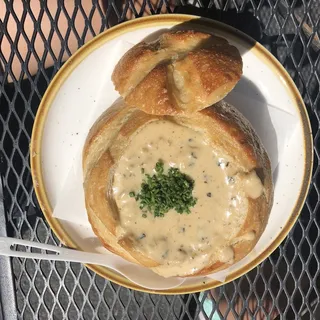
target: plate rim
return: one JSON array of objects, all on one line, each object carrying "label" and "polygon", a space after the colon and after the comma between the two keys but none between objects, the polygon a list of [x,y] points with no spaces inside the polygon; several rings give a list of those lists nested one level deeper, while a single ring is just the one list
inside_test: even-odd
[{"label": "plate rim", "polygon": [[124,277],[105,267],[88,264],[86,266],[101,276],[111,281],[128,288],[149,293],[166,294],[186,294],[211,289],[232,281],[253,269],[270,255],[282,242],[296,222],[307,197],[311,179],[313,164],[313,139],[309,117],[303,100],[291,77],[277,59],[265,48],[249,36],[238,30],[226,24],[210,19],[192,15],[176,14],[162,14],[130,20],[105,31],[94,38],[79,49],[66,61],[51,81],[40,103],[33,126],[30,147],[31,174],[36,195],[41,209],[50,227],[61,242],[69,247],[80,249],[63,228],[58,218],[52,217],[52,209],[48,199],[42,174],[41,150],[43,130],[51,104],[62,85],[75,68],[91,53],[102,45],[129,31],[155,26],[176,25],[180,23],[189,22],[206,26],[211,28],[225,31],[253,46],[250,50],[256,50],[260,57],[267,61],[274,71],[281,76],[291,94],[294,98],[302,126],[304,139],[304,168],[303,179],[295,205],[285,225],[268,247],[253,260],[229,275],[223,283],[213,280],[209,280],[202,284],[184,285],[168,290],[152,290],[141,287],[131,282]]}]

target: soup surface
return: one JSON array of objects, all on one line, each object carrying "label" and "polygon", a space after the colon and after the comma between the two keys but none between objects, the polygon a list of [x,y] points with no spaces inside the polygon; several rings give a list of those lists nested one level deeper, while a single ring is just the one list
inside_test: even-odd
[{"label": "soup surface", "polygon": [[[132,239],[135,247],[141,252],[158,262],[157,272],[165,276],[183,275],[195,272],[212,262],[218,261],[232,263],[234,258],[234,253],[230,244],[230,240],[236,238],[245,220],[248,207],[248,198],[258,198],[264,190],[260,180],[254,172],[248,173],[238,173],[238,169],[226,155],[217,154],[205,137],[202,133],[166,120],[158,120],[147,124],[136,132],[132,137],[129,145],[119,161],[114,173],[113,186],[113,193],[119,210],[120,222],[117,232],[118,237],[128,236]],[[134,197],[130,196],[130,192],[138,193],[146,174],[155,174],[154,167],[159,160],[164,163],[165,172],[170,167],[175,167],[194,180],[194,187],[192,195],[197,199],[195,206],[190,208],[190,213],[179,214],[173,209],[169,211],[162,217],[154,217],[153,213],[140,208],[139,202]],[[254,233],[250,232],[237,241],[254,239]]]}]

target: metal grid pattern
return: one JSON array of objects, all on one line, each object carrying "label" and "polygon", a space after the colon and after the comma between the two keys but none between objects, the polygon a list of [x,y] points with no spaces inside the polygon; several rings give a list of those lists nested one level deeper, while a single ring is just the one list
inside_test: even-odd
[{"label": "metal grid pattern", "polygon": [[[320,283],[319,271],[320,249],[318,242],[320,230],[320,219],[317,213],[319,206],[319,151],[320,63],[319,36],[320,6],[318,0],[196,0],[189,1],[149,0],[108,0],[103,2],[96,0],[41,1],[41,6],[35,13],[31,9],[33,1],[24,1],[23,10],[18,12],[13,1],[5,0],[5,12],[0,12],[0,45],[10,45],[9,57],[0,50],[0,63],[4,68],[4,75],[0,87],[0,128],[1,158],[0,167],[3,184],[8,236],[60,245],[58,241],[49,228],[36,201],[30,173],[29,156],[29,144],[34,118],[40,101],[49,83],[64,61],[74,49],[69,47],[69,39],[75,36],[77,48],[92,36],[113,25],[134,17],[165,12],[191,13],[213,18],[230,24],[249,34],[264,45],[276,56],[289,72],[299,89],[307,106],[312,125],[315,147],[315,162],[312,183],[308,198],[298,222],[280,247],[265,261],[250,273],[231,283],[204,295],[159,296],[140,293],[112,284],[79,264],[72,263],[41,261],[13,258],[12,262],[16,299],[16,305],[12,300],[12,308],[16,308],[18,319],[211,319],[216,308],[224,319],[258,319],[271,318],[271,312],[276,313],[280,319],[320,319],[319,307]],[[212,313],[206,315],[203,304],[207,295],[215,302]],[[38,66],[35,76],[31,76],[30,65],[33,58]],[[47,33],[43,30],[41,22],[46,19],[51,26]],[[13,23],[18,31],[14,36],[8,30]],[[75,18],[80,16],[83,27],[75,25]],[[32,24],[32,33],[25,33],[26,24]],[[54,60],[52,68],[45,68],[50,57]],[[61,33],[61,22],[67,25],[65,32]],[[98,27],[92,25],[93,18],[99,20]],[[42,44],[40,50],[34,46],[36,40]],[[22,41],[27,49],[24,54],[20,46]],[[58,3],[54,10],[49,6],[53,3]],[[52,45],[54,41],[58,41],[57,50]],[[15,60],[19,67],[16,71],[13,66]],[[74,3],[71,12],[67,4]],[[83,9],[89,2],[90,10]]]}]

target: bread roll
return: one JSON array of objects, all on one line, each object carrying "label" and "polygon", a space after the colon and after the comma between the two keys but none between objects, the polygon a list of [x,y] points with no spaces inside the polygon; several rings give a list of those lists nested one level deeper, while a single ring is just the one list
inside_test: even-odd
[{"label": "bread roll", "polygon": [[[252,250],[266,226],[273,201],[273,190],[270,163],[266,151],[248,121],[232,106],[220,100],[235,86],[242,73],[242,61],[239,52],[224,39],[208,34],[194,31],[167,32],[154,42],[142,42],[136,45],[121,58],[112,75],[112,80],[122,97],[98,119],[89,132],[83,152],[84,191],[88,217],[94,231],[106,248],[129,261],[150,268],[164,277],[177,276],[184,277],[206,275],[225,268],[240,260]],[[187,210],[176,209],[172,204],[172,192],[178,203],[186,201],[186,192],[180,193],[176,184],[171,189],[162,181],[160,189],[161,196],[146,191],[147,201],[155,201],[154,196],[162,203],[165,196],[169,205],[162,217],[144,205],[141,196],[144,181],[155,175],[155,168],[160,159],[163,163],[164,175],[174,168],[181,172],[193,197]]]},{"label": "bread roll", "polygon": [[[148,267],[164,277],[175,276],[184,277],[206,275],[225,268],[240,260],[252,250],[266,226],[273,201],[273,191],[270,164],[266,151],[248,121],[233,107],[223,101],[191,115],[182,113],[161,115],[149,114],[124,102],[121,98],[99,118],[90,131],[83,152],[84,191],[88,217],[94,231],[106,248],[129,261]],[[133,191],[138,192],[146,173],[153,174],[154,163],[160,158],[164,161],[166,171],[171,166],[176,167],[194,179],[193,193],[198,201],[189,214],[179,214],[174,209],[166,213],[164,217],[155,217],[149,212],[143,213],[139,207],[139,202],[128,194]],[[134,92],[130,85],[123,80],[121,90]]]},{"label": "bread roll", "polygon": [[189,30],[189,31],[168,32],[162,35],[155,42],[143,42],[139,43],[126,53],[115,67],[112,77],[116,89],[128,105],[139,108],[149,114],[164,115],[171,115],[194,112],[205,108],[223,99],[234,87],[242,75],[242,60],[238,50],[225,39],[208,34]]}]

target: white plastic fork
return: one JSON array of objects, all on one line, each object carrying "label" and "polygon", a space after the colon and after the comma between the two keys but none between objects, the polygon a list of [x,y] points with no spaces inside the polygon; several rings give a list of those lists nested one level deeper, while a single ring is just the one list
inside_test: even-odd
[{"label": "white plastic fork", "polygon": [[[165,278],[158,275],[151,270],[128,262],[117,256],[112,254],[108,254],[92,253],[59,247],[52,245],[45,244],[19,239],[4,237],[0,237],[0,255],[6,256],[26,258],[62,261],[80,262],[81,263],[101,265],[112,269],[121,274],[128,279],[139,286],[153,290],[165,290],[174,288],[180,285],[184,282],[184,279],[175,277],[171,278]],[[57,254],[47,253],[40,253],[20,251],[16,251],[13,247],[15,245],[21,245],[27,247],[31,247],[55,252]]]}]

